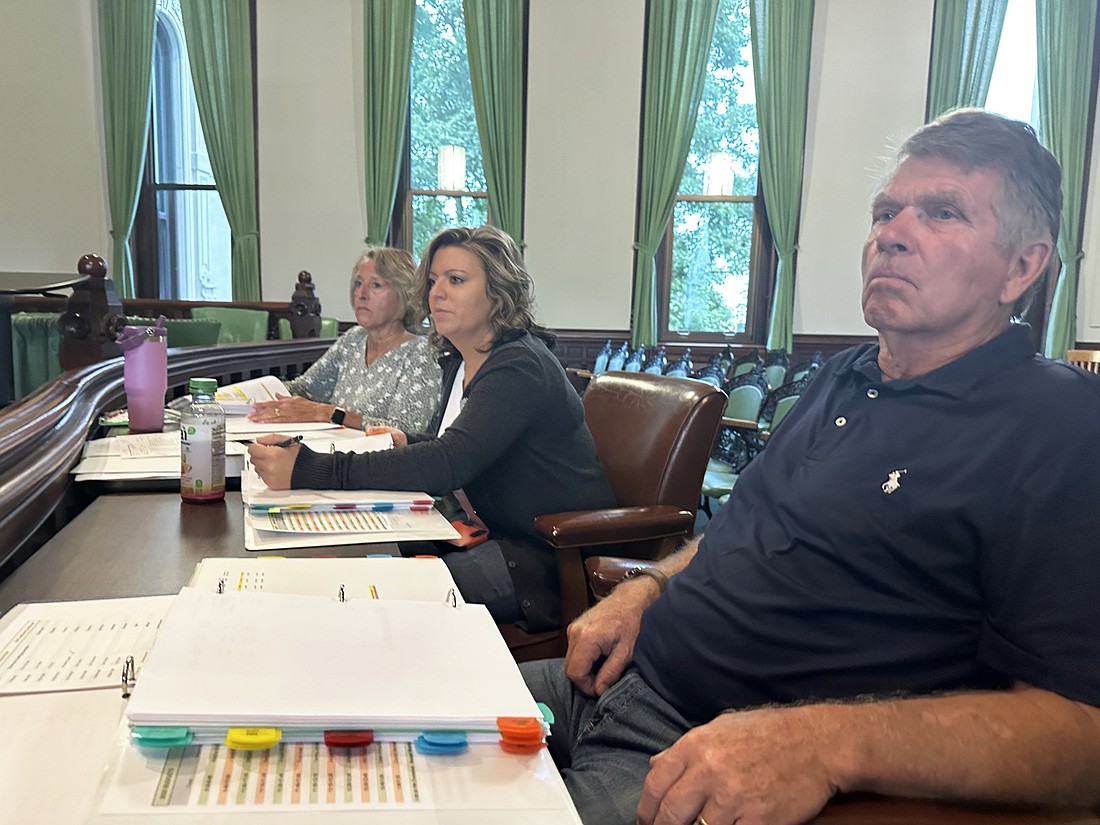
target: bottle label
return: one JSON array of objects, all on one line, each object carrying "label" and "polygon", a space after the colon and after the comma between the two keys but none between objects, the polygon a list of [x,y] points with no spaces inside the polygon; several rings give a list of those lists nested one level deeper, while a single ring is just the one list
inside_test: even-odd
[{"label": "bottle label", "polygon": [[189,417],[181,424],[181,496],[187,499],[203,501],[225,498],[225,425],[220,416]]}]

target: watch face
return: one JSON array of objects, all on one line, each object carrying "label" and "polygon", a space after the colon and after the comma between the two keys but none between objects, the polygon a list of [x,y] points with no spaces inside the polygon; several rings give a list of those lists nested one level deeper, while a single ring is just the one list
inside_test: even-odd
[{"label": "watch face", "polygon": [[344,409],[337,406],[331,416],[331,422],[338,425],[343,425],[345,419],[346,413]]}]

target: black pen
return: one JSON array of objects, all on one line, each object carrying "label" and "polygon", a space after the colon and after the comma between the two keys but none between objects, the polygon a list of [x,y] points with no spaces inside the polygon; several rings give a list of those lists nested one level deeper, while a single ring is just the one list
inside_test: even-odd
[{"label": "black pen", "polygon": [[279,442],[264,446],[272,446],[282,448],[287,448],[296,443],[300,443],[304,437],[303,435],[296,435],[298,436],[291,437]]}]

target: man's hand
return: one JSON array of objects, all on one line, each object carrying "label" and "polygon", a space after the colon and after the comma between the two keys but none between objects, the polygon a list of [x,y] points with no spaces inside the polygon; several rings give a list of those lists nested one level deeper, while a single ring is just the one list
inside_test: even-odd
[{"label": "man's hand", "polygon": [[289,489],[294,465],[301,446],[297,443],[287,447],[271,446],[286,440],[286,436],[277,434],[259,436],[248,448],[250,459],[258,475],[270,489],[277,490]]},{"label": "man's hand", "polygon": [[567,629],[568,647],[565,662],[565,672],[581,691],[589,695],[599,696],[619,679],[631,659],[635,642],[639,633],[642,614],[656,596],[658,589],[653,579],[644,578],[622,583],[606,598],[577,618]]},{"label": "man's hand", "polygon": [[258,401],[253,403],[248,419],[255,422],[272,423],[329,422],[335,408],[332,404],[316,402],[300,396],[286,396],[280,395],[275,401]]},{"label": "man's hand", "polygon": [[667,750],[652,756],[638,811],[638,823],[646,825],[688,825],[700,817],[709,825],[792,825],[805,822],[821,810],[837,789],[818,751],[830,743],[820,717],[828,712],[825,705],[800,707],[768,708],[722,714],[707,724],[692,729]]}]

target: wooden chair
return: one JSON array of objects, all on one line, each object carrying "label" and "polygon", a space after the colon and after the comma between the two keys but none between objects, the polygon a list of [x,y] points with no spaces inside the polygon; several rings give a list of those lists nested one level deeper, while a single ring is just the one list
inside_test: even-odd
[{"label": "wooden chair", "polygon": [[1067,350],[1065,360],[1072,365],[1077,366],[1090,372],[1100,374],[1100,350]]},{"label": "wooden chair", "polygon": [[562,602],[560,629],[531,635],[515,624],[498,625],[517,662],[564,655],[565,627],[590,604],[583,559],[588,549],[613,545],[615,554],[647,559],[659,558],[692,533],[702,478],[727,398],[722,391],[705,382],[641,373],[610,372],[592,377],[583,397],[586,420],[619,506],[607,509],[546,514],[535,519],[535,527],[556,553]]}]

